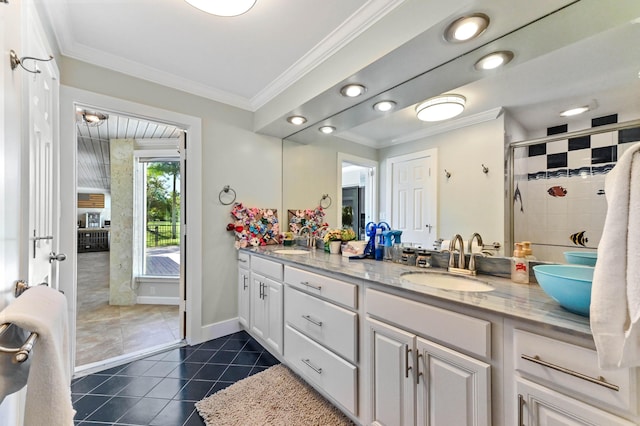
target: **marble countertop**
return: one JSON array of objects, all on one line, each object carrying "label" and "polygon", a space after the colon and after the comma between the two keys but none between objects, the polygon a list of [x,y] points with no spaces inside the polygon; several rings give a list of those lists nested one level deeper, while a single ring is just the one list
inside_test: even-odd
[{"label": "marble countertop", "polygon": [[[576,334],[591,335],[589,319],[566,310],[553,300],[536,284],[517,284],[508,279],[484,274],[473,278],[493,286],[494,290],[486,292],[465,292],[433,288],[425,285],[413,284],[401,278],[401,274],[409,272],[442,273],[446,271],[441,268],[418,268],[385,261],[377,261],[370,259],[353,259],[313,249],[304,254],[281,254],[274,251],[288,249],[279,245],[240,249],[242,251],[279,261],[287,265],[309,268],[356,280],[363,280],[463,305],[514,318],[531,322]],[[301,247],[292,247],[299,251]]]}]

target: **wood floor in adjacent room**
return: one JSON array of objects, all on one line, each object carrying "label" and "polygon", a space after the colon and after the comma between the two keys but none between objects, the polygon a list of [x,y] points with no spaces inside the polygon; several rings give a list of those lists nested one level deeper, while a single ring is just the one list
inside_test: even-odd
[{"label": "wood floor in adjacent room", "polygon": [[168,345],[180,339],[178,306],[156,305],[109,306],[109,252],[104,252],[78,253],[76,352],[76,366],[85,365],[164,344]]}]

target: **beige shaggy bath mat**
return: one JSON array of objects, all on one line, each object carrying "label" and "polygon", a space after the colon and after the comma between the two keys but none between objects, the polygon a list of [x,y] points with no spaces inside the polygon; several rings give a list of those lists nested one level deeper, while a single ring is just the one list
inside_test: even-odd
[{"label": "beige shaggy bath mat", "polygon": [[282,365],[276,365],[236,383],[196,403],[196,408],[205,421],[207,426],[288,425],[286,426],[306,425],[354,425],[350,420],[286,367]]}]

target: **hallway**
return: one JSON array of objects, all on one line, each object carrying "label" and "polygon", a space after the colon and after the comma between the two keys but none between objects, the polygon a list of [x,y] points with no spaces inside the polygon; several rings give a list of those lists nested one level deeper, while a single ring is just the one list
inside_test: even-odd
[{"label": "hallway", "polygon": [[85,365],[159,345],[174,343],[180,339],[178,306],[168,305],[150,305],[112,306],[108,305],[109,295],[109,252],[100,252],[78,253],[78,286],[76,344],[76,366]]}]

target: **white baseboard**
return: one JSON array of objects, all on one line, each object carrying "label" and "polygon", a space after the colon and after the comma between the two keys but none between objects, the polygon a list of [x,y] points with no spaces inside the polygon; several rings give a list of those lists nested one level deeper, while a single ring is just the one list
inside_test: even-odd
[{"label": "white baseboard", "polygon": [[189,342],[191,345],[200,343],[235,333],[242,330],[242,326],[241,328],[238,317],[232,319],[223,321],[217,323],[206,325],[201,328],[201,340],[194,342]]},{"label": "white baseboard", "polygon": [[146,296],[137,296],[136,301],[137,304],[145,304],[168,305],[174,305],[179,306],[179,297],[168,297]]}]

